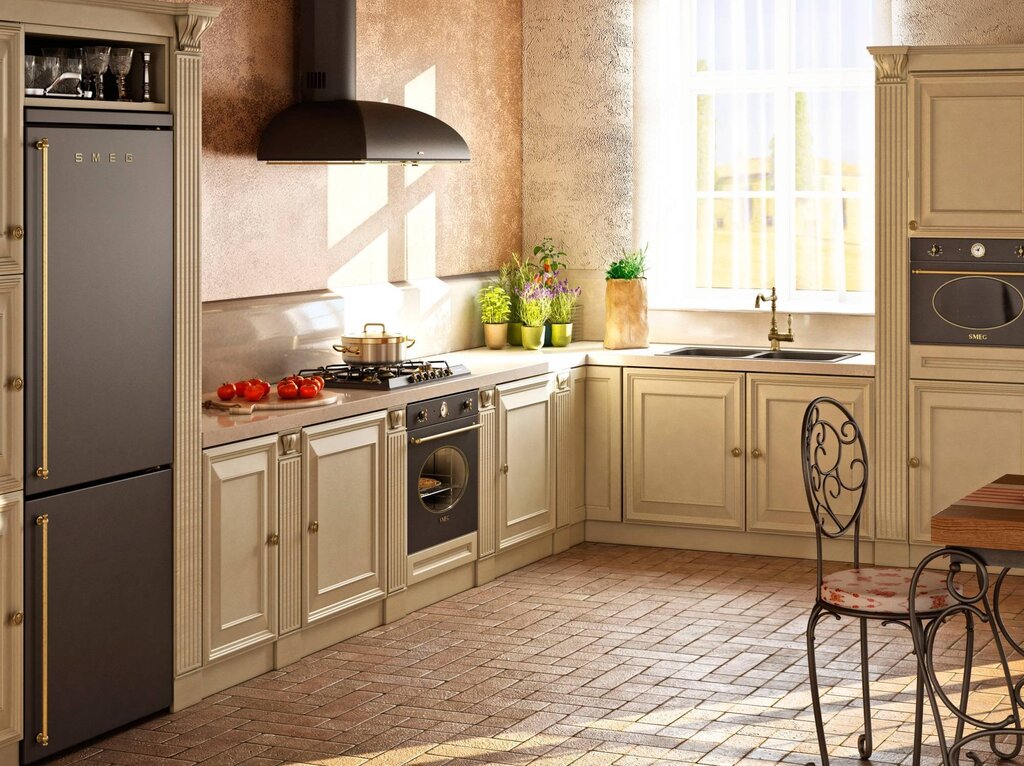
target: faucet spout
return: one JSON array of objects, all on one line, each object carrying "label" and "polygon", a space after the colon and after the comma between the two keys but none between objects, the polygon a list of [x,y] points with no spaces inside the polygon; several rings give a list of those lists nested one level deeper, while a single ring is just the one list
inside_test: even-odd
[{"label": "faucet spout", "polygon": [[755,299],[755,308],[760,308],[761,303],[770,301],[771,307],[771,322],[768,334],[768,338],[770,342],[770,350],[775,351],[780,350],[780,342],[793,342],[794,338],[792,330],[792,314],[789,315],[788,331],[784,333],[779,332],[777,321],[777,294],[775,286],[772,286],[770,296],[766,297],[759,293]]}]

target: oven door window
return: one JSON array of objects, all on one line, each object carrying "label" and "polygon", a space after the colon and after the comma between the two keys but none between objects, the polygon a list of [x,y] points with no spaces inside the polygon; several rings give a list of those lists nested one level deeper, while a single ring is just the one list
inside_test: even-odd
[{"label": "oven door window", "polygon": [[426,510],[436,514],[442,514],[452,509],[459,501],[465,492],[470,479],[468,459],[462,451],[452,446],[443,446],[431,453],[422,464],[418,479],[418,492],[421,504]]},{"label": "oven door window", "polygon": [[1020,318],[1024,310],[1024,296],[1019,289],[1009,282],[991,276],[964,276],[945,282],[934,292],[932,303],[936,315],[949,324],[966,330],[993,330],[1010,324]]}]

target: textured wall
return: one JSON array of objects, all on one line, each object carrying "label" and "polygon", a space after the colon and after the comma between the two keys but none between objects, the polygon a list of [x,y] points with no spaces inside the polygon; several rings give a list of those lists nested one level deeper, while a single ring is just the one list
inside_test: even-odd
[{"label": "textured wall", "polygon": [[506,253],[519,247],[521,232],[521,0],[492,0],[485,7],[460,0],[360,0],[358,8],[358,86],[360,98],[407,104],[435,113],[462,133],[470,147],[473,162],[462,166],[436,166],[408,171],[400,167],[269,167],[255,161],[255,150],[263,125],[294,98],[294,3],[290,0],[219,0],[224,11],[204,39],[203,300],[336,288],[351,284],[493,270]]},{"label": "textured wall", "polygon": [[1024,5],[1018,0],[892,0],[893,45],[945,45],[1024,43]]},{"label": "textured wall", "polygon": [[599,268],[622,247],[631,245],[633,192],[632,162],[633,0],[523,0],[523,249],[528,249],[546,235],[563,242],[573,268]]}]

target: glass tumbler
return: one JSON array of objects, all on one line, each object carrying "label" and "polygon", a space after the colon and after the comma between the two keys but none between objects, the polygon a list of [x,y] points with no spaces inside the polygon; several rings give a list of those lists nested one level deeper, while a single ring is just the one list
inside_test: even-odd
[{"label": "glass tumbler", "polygon": [[95,99],[103,99],[103,75],[108,68],[111,50],[110,46],[92,46],[83,49],[84,59],[84,70],[89,79]]},{"label": "glass tumbler", "polygon": [[118,101],[132,101],[127,92],[126,78],[131,69],[134,51],[132,48],[112,48],[109,63],[110,69],[117,79],[118,93]]}]

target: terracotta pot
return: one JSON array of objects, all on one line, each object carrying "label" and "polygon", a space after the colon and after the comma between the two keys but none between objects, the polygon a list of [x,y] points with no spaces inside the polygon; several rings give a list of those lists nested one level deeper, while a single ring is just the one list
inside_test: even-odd
[{"label": "terracotta pot", "polygon": [[550,325],[550,333],[551,345],[554,347],[567,347],[572,341],[572,337],[573,323],[554,323]]},{"label": "terracotta pot", "polygon": [[507,342],[508,330],[508,323],[484,323],[484,334],[486,347],[493,350],[499,350],[504,348]]},{"label": "terracotta pot", "polygon": [[522,344],[523,348],[531,350],[539,350],[543,346],[546,328],[543,325],[534,327],[524,325],[522,328]]},{"label": "terracotta pot", "polygon": [[610,279],[606,281],[604,347],[610,349],[647,348],[649,344],[648,337],[649,333],[648,316],[647,287],[646,279],[626,280]]},{"label": "terracotta pot", "polygon": [[508,322],[508,343],[512,346],[522,346],[522,336],[521,332],[523,326],[521,322]]}]

